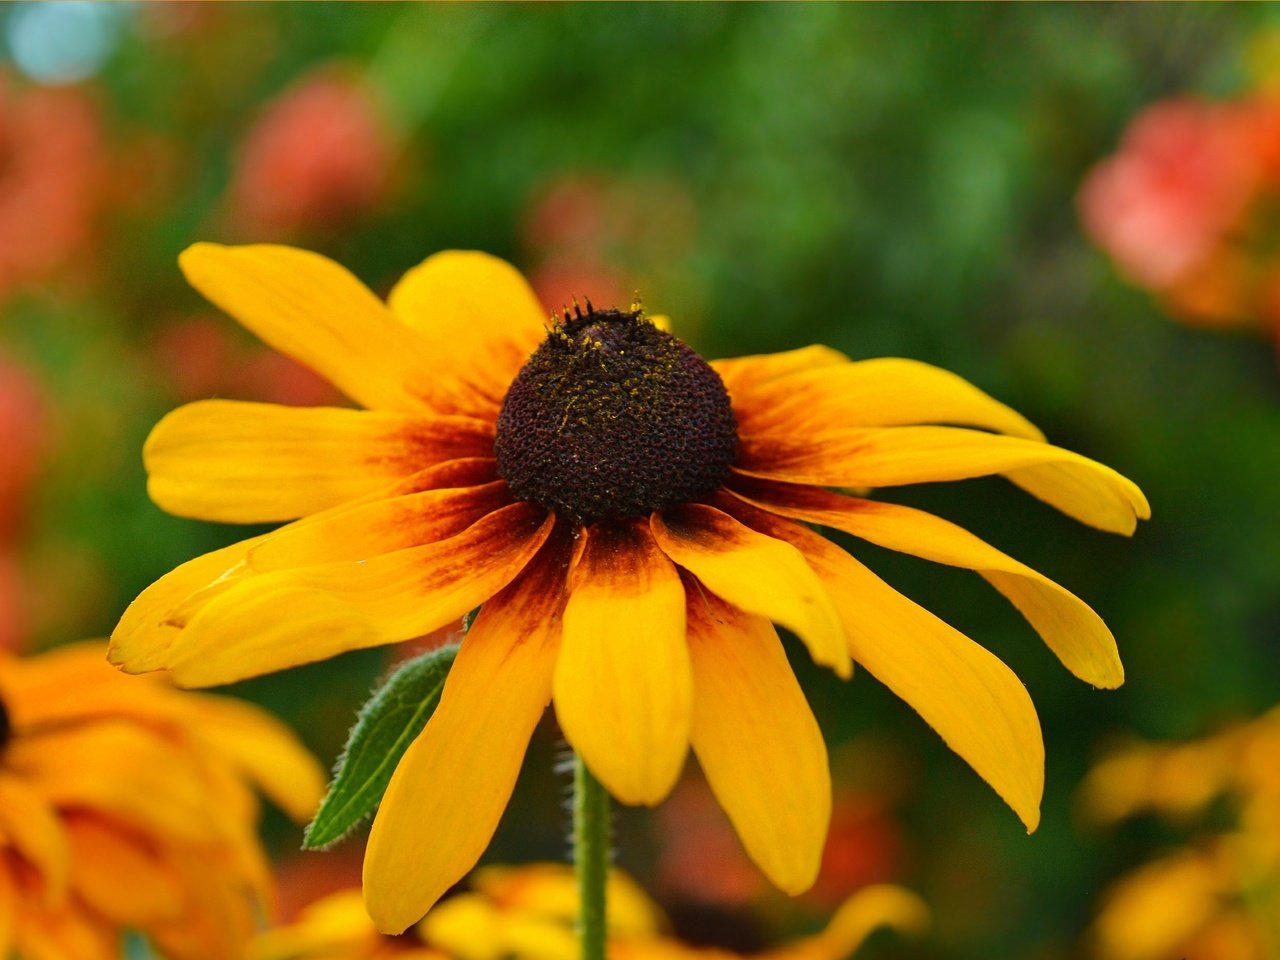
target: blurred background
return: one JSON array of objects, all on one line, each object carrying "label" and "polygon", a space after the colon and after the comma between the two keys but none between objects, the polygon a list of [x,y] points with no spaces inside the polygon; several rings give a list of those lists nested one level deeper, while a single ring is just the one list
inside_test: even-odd
[{"label": "blurred background", "polygon": [[[115,4],[5,4],[0,26],[0,643],[28,652],[108,632],[135,593],[181,561],[247,535],[247,531],[169,517],[148,502],[139,450],[151,425],[173,405],[210,395],[309,405],[344,402],[320,379],[266,349],[185,286],[175,261],[196,240],[289,242],[333,256],[381,293],[425,255],[443,248],[484,248],[521,266],[551,310],[575,297],[626,306],[635,294],[708,357],[829,344],[855,357],[908,356],[952,369],[1032,418],[1054,442],[1109,464],[1141,484],[1156,514],[1130,542],[1081,527],[996,479],[886,492],[958,522],[1077,593],[1104,616],[1119,640],[1129,679],[1119,692],[1089,690],[1064,671],[1012,608],[975,576],[860,545],[854,551],[902,591],[1000,655],[1026,682],[1042,718],[1048,757],[1042,828],[1033,836],[907,707],[862,673],[847,685],[789,648],[831,748],[838,800],[827,864],[815,892],[795,902],[771,893],[747,863],[692,763],[680,791],[656,812],[620,811],[617,859],[656,895],[686,937],[746,949],[815,925],[858,885],[891,878],[921,893],[934,909],[934,930],[919,944],[877,937],[865,956],[964,959],[1093,957],[1085,934],[1111,881],[1195,833],[1148,817],[1102,828],[1082,814],[1078,785],[1115,743],[1200,737],[1280,702],[1280,390],[1267,259],[1279,248],[1272,167],[1280,148],[1260,120],[1262,160],[1240,172],[1238,142],[1215,148],[1218,115],[1204,102],[1265,104],[1280,74],[1280,8],[1264,5],[1011,6]],[[337,754],[356,710],[389,662],[376,650],[234,687],[286,717],[326,763]],[[560,858],[566,849],[556,734],[548,721],[487,860]],[[298,833],[281,817],[266,824],[284,874],[286,907],[355,874],[360,839],[330,854],[297,854]],[[1247,297],[1215,256],[1226,243],[1249,274]]]}]

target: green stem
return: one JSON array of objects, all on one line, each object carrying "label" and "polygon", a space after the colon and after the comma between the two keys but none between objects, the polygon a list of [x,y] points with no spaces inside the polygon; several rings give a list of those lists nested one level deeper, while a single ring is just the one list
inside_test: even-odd
[{"label": "green stem", "polygon": [[582,960],[604,960],[606,943],[606,880],[610,855],[610,811],[608,794],[587,768],[581,757],[575,754],[574,764],[573,848],[579,896],[579,928]]}]

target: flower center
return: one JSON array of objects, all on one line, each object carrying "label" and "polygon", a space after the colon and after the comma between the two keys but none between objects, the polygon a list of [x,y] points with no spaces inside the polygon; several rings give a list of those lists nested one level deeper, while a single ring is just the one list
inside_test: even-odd
[{"label": "flower center", "polygon": [[531,356],[508,389],[497,423],[496,450],[498,470],[517,498],[536,502],[584,526],[606,518],[640,517],[667,506],[708,495],[724,481],[737,452],[737,427],[727,392],[717,373],[691,348],[655,326],[639,312],[595,311],[589,304],[585,312],[574,308]]}]

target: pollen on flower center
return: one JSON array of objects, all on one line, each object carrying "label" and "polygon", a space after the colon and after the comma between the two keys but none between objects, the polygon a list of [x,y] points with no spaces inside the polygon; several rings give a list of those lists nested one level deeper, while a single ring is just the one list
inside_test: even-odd
[{"label": "pollen on flower center", "polygon": [[737,452],[737,427],[727,392],[717,373],[690,347],[658,328],[638,311],[595,310],[569,313],[528,360],[508,390],[497,422],[496,451],[498,470],[517,498],[534,501],[584,526],[606,518],[644,516],[660,508],[710,494],[724,481]]}]

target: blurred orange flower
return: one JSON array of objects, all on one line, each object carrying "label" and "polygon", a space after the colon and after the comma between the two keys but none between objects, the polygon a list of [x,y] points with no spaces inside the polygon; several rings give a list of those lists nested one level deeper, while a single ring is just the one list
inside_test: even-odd
[{"label": "blurred orange flower", "polygon": [[85,248],[92,232],[94,214],[102,195],[106,157],[96,104],[85,92],[71,88],[26,88],[0,71],[0,299],[22,284],[41,281]]},{"label": "blurred orange flower", "polygon": [[[342,891],[314,903],[295,923],[266,932],[255,941],[249,960],[496,960],[577,960],[580,952],[575,927],[578,893],[571,868],[560,864],[535,864],[521,867],[488,867],[477,871],[469,880],[469,888],[440,902],[421,922],[399,937],[380,936],[363,910],[359,890]],[[918,897],[903,889],[887,885],[867,888],[844,902],[825,930],[751,955],[766,960],[843,960],[855,952],[870,933],[884,925],[917,936],[928,924],[928,911]],[[659,909],[629,877],[615,870],[608,879],[608,957],[612,960],[731,960],[739,955],[727,949],[686,944],[664,933],[669,925]]]},{"label": "blurred orange flower", "polygon": [[384,197],[390,185],[394,148],[391,132],[380,116],[372,93],[345,66],[330,64],[307,73],[265,107],[239,148],[228,196],[231,215],[238,225],[257,234],[277,236],[308,230],[334,228],[370,211]]},{"label": "blurred orange flower", "polygon": [[159,678],[127,679],[105,663],[105,645],[85,642],[27,659],[0,658],[0,954],[30,960],[117,960],[122,931],[142,931],[169,960],[240,960],[271,892],[269,871],[256,835],[257,802],[250,785],[259,787],[296,820],[311,815],[324,789],[323,771],[285,727],[261,710],[230,698],[181,693]]}]

